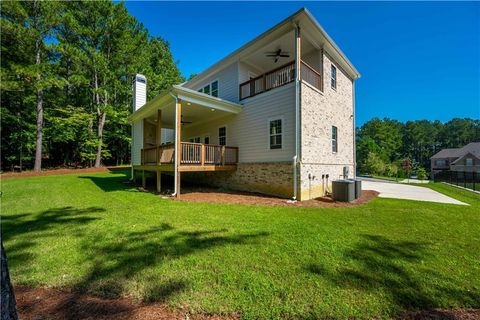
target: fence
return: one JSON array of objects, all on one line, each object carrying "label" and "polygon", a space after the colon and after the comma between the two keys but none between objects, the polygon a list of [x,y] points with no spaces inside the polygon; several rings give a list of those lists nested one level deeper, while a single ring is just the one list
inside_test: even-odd
[{"label": "fence", "polygon": [[472,172],[454,171],[446,170],[448,171],[442,171],[434,174],[434,182],[446,182],[458,186],[470,189],[476,191],[480,191],[480,173],[476,172]]}]

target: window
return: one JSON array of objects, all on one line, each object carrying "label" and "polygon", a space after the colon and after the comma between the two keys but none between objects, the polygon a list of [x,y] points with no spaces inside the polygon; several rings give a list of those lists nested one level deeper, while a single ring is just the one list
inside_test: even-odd
[{"label": "window", "polygon": [[466,163],[465,161],[466,165],[467,166],[473,166],[473,158],[466,158]]},{"label": "window", "polygon": [[336,68],[332,63],[331,68],[331,87],[332,89],[336,89]]},{"label": "window", "polygon": [[445,167],[446,163],[447,162],[443,159],[439,159],[441,160],[436,160],[435,163],[437,167]]},{"label": "window", "polygon": [[194,138],[190,138],[189,141],[190,142],[195,143],[199,143],[201,142],[200,137],[192,137]]},{"label": "window", "polygon": [[215,81],[211,83],[211,95],[215,97],[218,97],[218,81]]},{"label": "window", "polygon": [[217,80],[207,85],[202,88],[198,89],[198,93],[199,92],[214,96],[214,97],[218,97],[219,90],[218,87],[218,80]]},{"label": "window", "polygon": [[338,132],[337,128],[338,127],[332,126],[332,152],[336,153],[338,149]]},{"label": "window", "polygon": [[210,137],[209,136],[205,136],[204,139],[204,144],[209,144],[209,141]]},{"label": "window", "polygon": [[277,119],[269,121],[269,125],[270,145],[270,149],[281,149],[282,147],[282,120],[280,119]]},{"label": "window", "polygon": [[226,127],[220,127],[219,130],[219,145],[226,145]]},{"label": "window", "polygon": [[203,93],[208,94],[210,94],[210,85],[208,85],[203,88]]}]

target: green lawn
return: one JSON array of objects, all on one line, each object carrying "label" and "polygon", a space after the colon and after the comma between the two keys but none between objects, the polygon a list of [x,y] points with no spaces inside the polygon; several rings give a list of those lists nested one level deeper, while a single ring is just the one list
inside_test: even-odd
[{"label": "green lawn", "polygon": [[224,313],[239,313],[245,319],[296,318],[391,318],[406,310],[469,307],[480,308],[480,196],[438,183],[428,186],[472,205],[461,206],[388,199],[377,199],[364,206],[353,208],[302,208],[199,204],[171,201],[152,194],[139,192],[123,183],[126,174],[111,173],[6,179],[2,181],[2,232],[14,283],[35,286],[70,287],[108,297],[131,296],[143,301],[162,301],[174,307],[187,307],[193,312]]}]

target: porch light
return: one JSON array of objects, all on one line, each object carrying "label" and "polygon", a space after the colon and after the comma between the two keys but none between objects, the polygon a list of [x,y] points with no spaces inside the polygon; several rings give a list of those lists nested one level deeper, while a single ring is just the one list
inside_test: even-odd
[{"label": "porch light", "polygon": [[211,108],[212,113],[214,111],[216,110],[213,108]]},{"label": "porch light", "polygon": [[192,103],[188,102],[187,105],[190,106],[191,104]]}]

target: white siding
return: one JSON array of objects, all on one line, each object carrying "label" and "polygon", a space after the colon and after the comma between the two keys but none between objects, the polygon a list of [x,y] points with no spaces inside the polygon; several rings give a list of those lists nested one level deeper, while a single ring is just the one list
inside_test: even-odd
[{"label": "white siding", "polygon": [[[142,75],[136,75],[135,82],[134,80],[133,87],[133,111],[136,111],[146,103],[146,78]],[[139,81],[144,81],[144,84],[143,82]]]},{"label": "white siding", "polygon": [[133,130],[132,147],[132,165],[140,165],[141,163],[141,150],[143,147],[143,119],[136,121],[132,126]]},{"label": "white siding", "polygon": [[238,66],[237,62],[232,64],[223,69],[209,77],[202,79],[198,81],[186,83],[184,86],[189,89],[198,90],[218,79],[219,93],[219,98],[220,98],[234,102],[238,102],[239,89]]},{"label": "white siding", "polygon": [[[242,101],[244,105],[242,112],[237,115],[229,115],[205,124],[182,129],[182,140],[187,141],[190,137],[210,135],[210,144],[218,144],[218,128],[224,125],[227,127],[227,145],[239,147],[239,162],[247,163],[260,162],[278,162],[291,161],[294,154],[295,128],[295,83],[290,84],[270,91]],[[283,135],[282,149],[277,149],[271,150],[269,147],[269,120],[278,117],[283,119],[282,125]]]},{"label": "white siding", "polygon": [[174,129],[162,128],[161,131],[161,143],[174,142],[175,136],[175,131]]},{"label": "white siding", "polygon": [[250,76],[252,73],[256,75],[257,76],[259,76],[264,73],[260,70],[244,63],[243,62],[239,62],[238,66],[239,74],[239,83],[243,83],[244,82],[250,80]]}]

